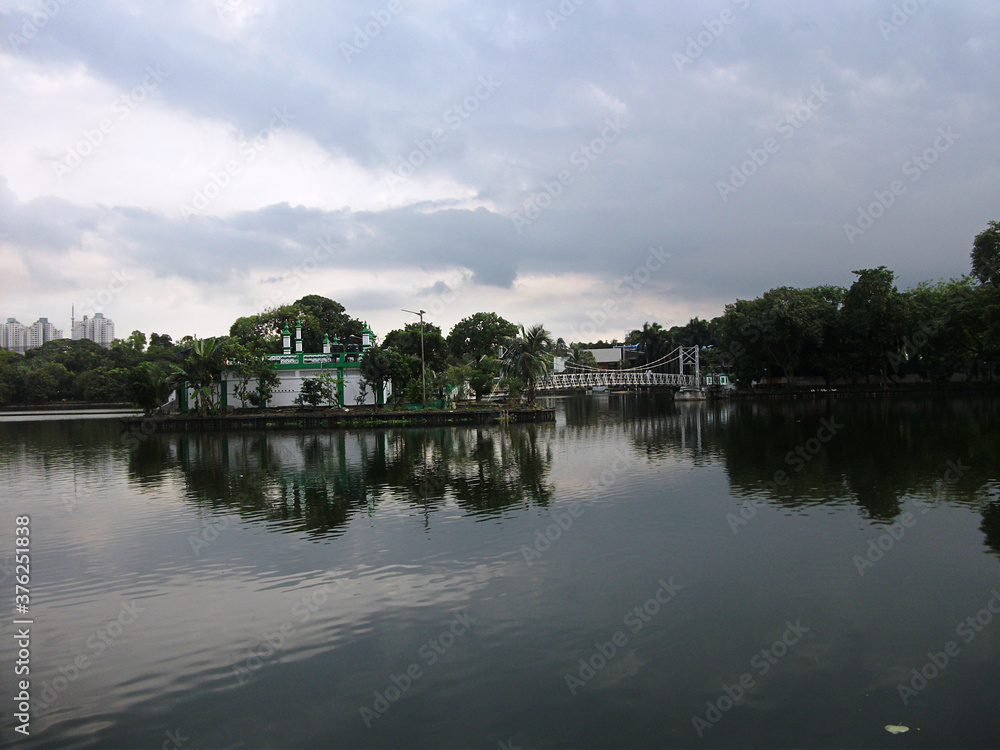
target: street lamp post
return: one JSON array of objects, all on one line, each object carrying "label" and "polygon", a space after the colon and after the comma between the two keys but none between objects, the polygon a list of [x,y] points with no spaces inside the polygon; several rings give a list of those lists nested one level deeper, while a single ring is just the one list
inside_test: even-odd
[{"label": "street lamp post", "polygon": [[419,316],[420,320],[421,342],[421,367],[422,389],[422,407],[426,410],[426,386],[425,369],[424,346],[424,322],[423,317],[426,311],[422,310],[416,311],[402,309],[403,312],[414,314]]}]

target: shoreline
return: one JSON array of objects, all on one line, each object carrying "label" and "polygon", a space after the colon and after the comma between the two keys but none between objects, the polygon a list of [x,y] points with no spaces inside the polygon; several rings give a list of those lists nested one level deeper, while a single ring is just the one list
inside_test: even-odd
[{"label": "shoreline", "polygon": [[842,386],[830,389],[800,386],[789,389],[781,387],[755,391],[749,390],[733,392],[723,398],[740,399],[769,398],[829,398],[930,397],[953,396],[963,397],[972,396],[994,397],[1000,395],[1000,383],[982,384],[936,386],[931,384],[905,385],[897,385],[884,388],[875,385],[869,386]]},{"label": "shoreline", "polygon": [[58,411],[103,411],[142,410],[130,402],[97,402],[75,401],[61,401],[39,404],[8,404],[0,406],[0,415],[7,413]]},{"label": "shoreline", "polygon": [[555,421],[555,410],[551,408],[476,408],[472,409],[438,410],[372,411],[359,409],[343,410],[318,409],[307,411],[281,411],[269,410],[265,413],[235,413],[207,416],[183,415],[132,417],[119,420],[128,431],[148,434],[155,432],[213,432],[230,430],[239,431],[247,430],[262,431],[270,430],[394,426],[437,426],[514,423],[549,423]]}]

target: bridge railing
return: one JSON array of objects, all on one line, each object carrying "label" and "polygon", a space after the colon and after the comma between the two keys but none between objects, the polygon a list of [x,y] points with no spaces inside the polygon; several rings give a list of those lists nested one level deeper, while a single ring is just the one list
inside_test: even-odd
[{"label": "bridge railing", "polygon": [[603,372],[575,373],[563,373],[551,375],[539,382],[538,387],[543,390],[552,390],[582,388],[624,386],[649,387],[657,386],[668,387],[695,386],[694,375],[671,373],[656,373],[645,371],[605,371]]}]

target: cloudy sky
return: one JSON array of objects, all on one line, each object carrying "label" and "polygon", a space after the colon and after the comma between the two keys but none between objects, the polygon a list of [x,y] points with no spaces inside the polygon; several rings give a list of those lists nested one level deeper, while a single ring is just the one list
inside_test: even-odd
[{"label": "cloudy sky", "polygon": [[29,324],[42,315],[67,328],[71,309],[112,317],[120,337],[134,329],[204,336],[225,333],[235,318],[312,293],[333,297],[382,334],[414,319],[399,308],[422,309],[446,331],[462,317],[484,309],[527,324],[538,322],[568,340],[617,336],[649,319],[670,325],[719,314],[727,302],[781,285],[850,284],[853,269],[887,264],[903,285],[968,273],[972,239],[1000,214],[1000,5],[993,0],[950,2],[625,1],[621,0],[290,2],[271,0],[0,0],[0,313]]}]

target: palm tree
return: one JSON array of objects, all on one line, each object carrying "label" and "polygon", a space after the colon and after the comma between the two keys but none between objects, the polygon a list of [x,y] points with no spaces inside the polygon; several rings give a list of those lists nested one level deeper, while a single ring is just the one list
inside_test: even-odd
[{"label": "palm tree", "polygon": [[194,388],[198,411],[204,413],[213,408],[213,391],[216,377],[221,375],[225,353],[217,338],[207,338],[205,339],[195,339],[192,348],[183,364],[184,372]]},{"label": "palm tree", "polygon": [[154,363],[150,362],[143,362],[131,371],[127,386],[130,398],[138,405],[143,408],[146,415],[150,414],[167,402],[171,394],[183,380],[184,372],[174,364],[167,362]]},{"label": "palm tree", "polygon": [[527,396],[528,405],[533,406],[538,381],[545,376],[548,371],[553,343],[548,333],[540,323],[527,328],[523,325],[519,325],[519,334],[506,340],[504,349],[503,364],[505,374],[518,378],[523,382]]},{"label": "palm tree", "polygon": [[582,369],[590,368],[597,369],[597,361],[593,354],[581,343],[573,343],[570,348],[570,352],[567,358],[567,364],[578,365]]},{"label": "palm tree", "polygon": [[652,323],[646,322],[641,329],[634,332],[635,340],[638,350],[643,352],[645,365],[655,361],[666,353],[665,349],[668,342],[668,334],[659,323]]}]

